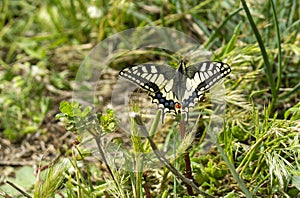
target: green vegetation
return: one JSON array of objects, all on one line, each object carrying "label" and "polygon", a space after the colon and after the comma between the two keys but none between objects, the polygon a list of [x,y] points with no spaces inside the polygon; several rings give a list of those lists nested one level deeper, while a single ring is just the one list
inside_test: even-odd
[{"label": "green vegetation", "polygon": [[[71,0],[67,1],[50,0],[44,1],[18,1],[2,0],[0,6],[0,159],[3,163],[0,169],[3,174],[0,178],[0,195],[7,197],[14,197],[23,193],[23,197],[152,197],[188,197],[189,185],[199,197],[297,197],[300,193],[300,162],[299,158],[300,146],[299,140],[300,124],[300,4],[298,0],[282,1],[278,0],[254,1],[209,0],[203,1],[182,0],[110,1]],[[225,79],[226,91],[226,110],[224,116],[224,127],[210,135],[215,142],[207,149],[204,145],[210,123],[211,107],[208,102],[199,103],[197,109],[201,109],[201,116],[192,133],[198,137],[193,140],[188,134],[184,139],[178,139],[180,131],[177,121],[167,120],[162,130],[158,126],[161,116],[159,110],[149,130],[143,125],[139,115],[130,119],[130,138],[123,136],[115,110],[107,108],[108,99],[107,92],[112,89],[113,81],[103,85],[95,97],[97,108],[86,107],[76,102],[68,102],[72,97],[72,91],[78,68],[84,59],[97,43],[119,32],[133,27],[158,26],[175,29],[194,38],[213,54],[212,60],[221,60],[231,66],[233,72]],[[56,145],[57,157],[51,161],[43,160],[35,162],[39,167],[35,182],[29,175],[27,182],[22,181],[20,174],[33,174],[32,168],[25,167],[11,169],[1,158],[23,161],[31,159],[19,159],[2,150],[4,143],[13,147],[24,145],[36,136],[50,136],[57,132],[57,137],[63,136],[56,128],[65,128],[78,136],[77,141]],[[134,54],[107,65],[111,71],[107,79],[115,79],[118,71],[126,66],[160,58],[164,51],[140,54]],[[186,181],[185,175],[186,163],[186,150],[190,159],[193,181]],[[131,169],[142,170],[148,169],[146,159],[164,165],[159,168],[137,172],[127,171]],[[94,140],[98,155],[94,155],[87,147]],[[125,161],[128,167],[120,167],[112,161],[118,158]],[[103,136],[109,136],[105,141],[113,143],[111,147],[104,148],[102,140]],[[162,57],[167,61],[175,61],[171,54]],[[163,156],[168,152],[175,155],[167,159]],[[115,158],[107,157],[107,148]],[[10,183],[16,184],[20,189],[15,190]],[[135,112],[144,111],[134,105]],[[116,152],[123,148],[123,157]],[[139,136],[150,134],[147,139]],[[147,157],[138,153],[150,153]],[[43,154],[44,150],[34,151]],[[157,147],[162,150],[153,151]]]}]

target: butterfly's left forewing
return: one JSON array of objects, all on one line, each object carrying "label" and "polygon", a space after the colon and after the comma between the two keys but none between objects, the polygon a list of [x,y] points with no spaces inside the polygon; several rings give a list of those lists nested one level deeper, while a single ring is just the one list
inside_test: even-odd
[{"label": "butterfly's left forewing", "polygon": [[172,77],[174,74],[175,70],[166,66],[162,65],[158,65],[149,63],[150,64],[143,64],[135,66],[125,68],[118,73],[123,77],[135,83],[145,89],[151,92],[153,92],[156,90],[151,89],[154,83],[156,85],[158,89],[162,89],[168,82]]},{"label": "butterfly's left forewing", "polygon": [[163,110],[163,114],[167,112],[172,113],[172,112],[176,113],[175,106],[178,101],[177,97],[173,91],[173,80],[176,70],[167,66],[163,65],[159,65],[148,63],[150,64],[143,64],[131,67],[126,68],[120,71],[119,75],[133,82],[149,92],[149,96],[151,97],[153,102],[158,104],[159,108]]}]

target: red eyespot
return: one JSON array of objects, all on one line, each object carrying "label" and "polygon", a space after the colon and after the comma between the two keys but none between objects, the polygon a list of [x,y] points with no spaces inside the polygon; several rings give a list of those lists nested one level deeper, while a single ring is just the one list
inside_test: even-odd
[{"label": "red eyespot", "polygon": [[181,108],[181,104],[180,103],[176,103],[175,106],[175,108],[180,109]]}]

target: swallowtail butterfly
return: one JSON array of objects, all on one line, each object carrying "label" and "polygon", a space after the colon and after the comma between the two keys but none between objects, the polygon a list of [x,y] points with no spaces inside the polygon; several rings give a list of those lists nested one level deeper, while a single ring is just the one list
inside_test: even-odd
[{"label": "swallowtail butterfly", "polygon": [[162,120],[164,120],[164,113],[170,113],[180,114],[184,112],[188,114],[190,108],[194,106],[204,95],[204,93],[208,90],[215,84],[230,73],[231,71],[230,67],[226,64],[221,62],[212,62],[210,61],[202,62],[186,67],[185,62],[181,61],[177,70],[167,65],[160,65],[148,63],[130,67],[128,67],[120,71],[119,75],[124,78],[138,85],[149,92],[149,96],[152,98],[152,102],[157,103],[159,109],[162,109]]}]

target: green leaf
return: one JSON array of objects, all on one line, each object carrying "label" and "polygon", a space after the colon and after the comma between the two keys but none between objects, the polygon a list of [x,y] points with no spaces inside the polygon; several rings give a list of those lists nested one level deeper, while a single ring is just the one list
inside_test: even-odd
[{"label": "green leaf", "polygon": [[32,187],[35,181],[34,170],[33,168],[29,166],[25,166],[16,171],[16,183],[25,188],[29,188]]},{"label": "green leaf", "polygon": [[59,110],[63,113],[69,115],[73,115],[72,107],[71,107],[70,103],[66,101],[62,101],[60,104]]}]

